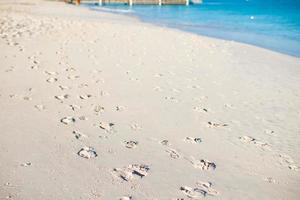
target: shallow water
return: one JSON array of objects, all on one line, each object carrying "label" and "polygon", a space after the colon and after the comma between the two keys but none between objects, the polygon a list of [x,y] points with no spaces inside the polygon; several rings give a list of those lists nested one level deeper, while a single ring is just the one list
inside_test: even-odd
[{"label": "shallow water", "polygon": [[102,6],[92,5],[88,5],[91,9],[96,10],[121,13],[136,16],[143,21],[170,27],[203,35],[251,44],[276,51],[287,54],[300,57],[300,0],[204,0],[203,4],[186,6],[146,6],[136,5],[131,7],[127,5],[108,5]]}]

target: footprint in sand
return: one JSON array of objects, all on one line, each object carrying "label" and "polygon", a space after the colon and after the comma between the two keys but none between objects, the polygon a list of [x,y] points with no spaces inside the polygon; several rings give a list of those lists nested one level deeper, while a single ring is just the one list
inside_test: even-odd
[{"label": "footprint in sand", "polygon": [[166,100],[177,103],[178,101],[175,97],[171,97],[167,96],[169,97],[165,97],[165,101]]},{"label": "footprint in sand", "polygon": [[69,105],[73,111],[75,111],[82,108],[80,107],[82,106],[74,105],[76,104],[72,104],[70,105]]},{"label": "footprint in sand", "polygon": [[134,78],[133,77],[129,78],[130,81],[134,81],[138,82],[141,81],[137,78]]},{"label": "footprint in sand", "polygon": [[291,157],[291,156],[283,154],[280,154],[278,155],[280,159],[279,163],[282,165],[287,166],[290,170],[299,171],[300,171],[300,167],[295,165],[294,162],[294,161]]},{"label": "footprint in sand", "polygon": [[93,111],[94,109],[95,114],[97,115],[104,112],[104,107],[100,105],[95,105]]},{"label": "footprint in sand", "polygon": [[116,111],[119,111],[120,112],[125,110],[125,107],[123,106],[116,106]]},{"label": "footprint in sand", "polygon": [[167,140],[161,140],[163,141],[159,141],[159,142],[161,145],[170,146],[170,142]]},{"label": "footprint in sand", "polygon": [[88,87],[88,84],[84,83],[83,83],[79,85],[78,84],[78,88],[81,88]]},{"label": "footprint in sand", "polygon": [[159,78],[164,76],[162,75],[164,74],[159,73],[157,74],[156,74],[153,76]]},{"label": "footprint in sand", "polygon": [[148,165],[142,164],[134,164],[126,167],[120,168],[114,168],[112,174],[120,178],[125,181],[130,181],[137,177],[138,178],[142,178],[148,175],[148,170],[149,172],[150,168]]},{"label": "footprint in sand", "polygon": [[208,109],[196,106],[192,109],[196,112],[198,112],[207,113],[208,111]]},{"label": "footprint in sand", "polygon": [[49,83],[53,83],[58,81],[58,79],[56,78],[50,77],[52,78],[48,78],[46,81]]},{"label": "footprint in sand", "polygon": [[103,129],[108,132],[111,132],[113,128],[114,124],[115,123],[101,122],[100,122],[99,126],[102,130]]},{"label": "footprint in sand", "polygon": [[71,117],[65,117],[63,118],[59,121],[62,121],[60,122],[66,125],[68,125],[75,122],[76,121],[75,118]]},{"label": "footprint in sand", "polygon": [[295,165],[290,165],[287,167],[291,170],[298,171],[300,171],[300,167]]},{"label": "footprint in sand", "polygon": [[228,109],[234,109],[234,106],[231,104],[224,104],[224,107]]},{"label": "footprint in sand", "polygon": [[24,95],[23,100],[29,101],[33,99],[32,98],[27,96],[25,96]]},{"label": "footprint in sand", "polygon": [[2,185],[9,187],[10,187],[14,186],[9,182],[7,182]]},{"label": "footprint in sand", "polygon": [[102,139],[108,139],[108,136],[106,135],[100,135],[99,138]]},{"label": "footprint in sand", "polygon": [[198,85],[189,85],[185,87],[187,87],[187,89],[198,89],[202,87]]},{"label": "footprint in sand", "polygon": [[139,124],[135,123],[135,124],[130,125],[131,129],[135,131],[141,130],[142,128]]},{"label": "footprint in sand", "polygon": [[16,98],[20,96],[16,94],[15,94],[10,94],[9,97],[12,98]]},{"label": "footprint in sand", "polygon": [[62,102],[63,102],[63,100],[67,99],[71,96],[67,94],[63,94],[65,95],[58,95],[54,96],[54,98]]},{"label": "footprint in sand", "polygon": [[122,196],[124,197],[120,197],[119,200],[133,200],[132,196]]},{"label": "footprint in sand", "polygon": [[89,147],[84,147],[82,148],[81,149],[77,154],[81,157],[88,159],[97,157],[98,156],[95,150],[93,149],[95,148]]},{"label": "footprint in sand", "polygon": [[29,68],[32,69],[37,69],[40,68],[36,65],[33,65]]},{"label": "footprint in sand", "polygon": [[38,63],[38,61],[34,60],[33,63],[33,65],[29,68],[34,69],[38,69],[39,68]]},{"label": "footprint in sand", "polygon": [[24,164],[23,162],[20,166],[24,167],[28,167],[32,165],[32,163],[30,162],[25,162]]},{"label": "footprint in sand", "polygon": [[202,199],[203,197],[210,196],[215,196],[219,195],[219,192],[212,188],[212,183],[208,182],[200,182],[200,181],[196,183],[196,187],[194,188],[186,186],[182,186],[180,189],[186,196],[192,199]]},{"label": "footprint in sand", "polygon": [[59,88],[62,90],[66,90],[71,89],[71,87],[60,85],[59,84]]},{"label": "footprint in sand", "polygon": [[85,116],[79,116],[78,119],[84,121],[88,120],[89,119]]},{"label": "footprint in sand", "polygon": [[131,141],[133,140],[129,141],[124,141],[124,144],[126,148],[132,149],[137,147],[138,143],[137,141]]},{"label": "footprint in sand", "polygon": [[94,81],[96,84],[101,83],[105,83],[105,80],[103,79],[98,79]]},{"label": "footprint in sand", "polygon": [[49,71],[45,71],[43,72],[47,75],[51,75],[49,76],[54,75],[58,75],[58,72]]},{"label": "footprint in sand", "polygon": [[159,86],[157,86],[153,88],[153,90],[159,92],[163,91],[163,89]]},{"label": "footprint in sand", "polygon": [[96,73],[101,73],[103,71],[101,70],[92,70],[91,73],[98,74]]},{"label": "footprint in sand", "polygon": [[212,183],[210,182],[205,182],[200,181],[196,182],[197,187],[203,189],[206,193],[205,197],[207,195],[215,196],[219,195],[219,192],[216,190],[212,188]]},{"label": "footprint in sand", "polygon": [[92,97],[92,95],[88,94],[84,95],[80,95],[79,98],[83,100],[86,100]]},{"label": "footprint in sand", "polygon": [[277,183],[277,181],[271,177],[268,177],[263,180],[269,183]]},{"label": "footprint in sand", "polygon": [[181,91],[181,90],[174,88],[172,88],[171,91],[176,93],[180,93]]},{"label": "footprint in sand", "polygon": [[228,126],[228,124],[222,123],[208,122],[208,127],[224,127]]},{"label": "footprint in sand", "polygon": [[34,106],[37,110],[41,111],[45,110],[45,106],[40,104]]},{"label": "footprint in sand", "polygon": [[68,79],[73,80],[80,78],[80,76],[78,75],[71,75],[67,77]]},{"label": "footprint in sand", "polygon": [[67,68],[63,69],[68,72],[72,72],[77,70],[76,69],[72,67]]},{"label": "footprint in sand", "polygon": [[10,72],[14,71],[14,67],[12,66],[10,67],[9,68],[4,71],[6,72]]},{"label": "footprint in sand", "polygon": [[100,95],[103,97],[111,95],[107,92],[105,91],[104,91],[100,91]]},{"label": "footprint in sand", "polygon": [[180,156],[178,152],[176,150],[172,149],[167,149],[166,151],[172,159],[176,159],[180,158]]},{"label": "footprint in sand", "polygon": [[202,159],[200,160],[192,158],[190,161],[193,165],[194,167],[195,168],[203,170],[215,170],[216,168],[216,164],[208,160]]},{"label": "footprint in sand", "polygon": [[76,139],[86,138],[87,136],[78,131],[74,131],[72,132]]},{"label": "footprint in sand", "polygon": [[241,141],[249,143],[252,142],[256,141],[257,140],[252,137],[248,136],[241,136],[243,137],[239,137],[239,138]]},{"label": "footprint in sand", "polygon": [[243,136],[238,138],[240,139],[240,140],[245,143],[253,144],[260,147],[264,149],[266,149],[270,150],[270,145],[264,142],[258,140],[250,136]]},{"label": "footprint in sand", "polygon": [[273,136],[275,136],[275,132],[271,130],[267,129],[263,132],[266,134]]},{"label": "footprint in sand", "polygon": [[194,97],[193,100],[194,101],[198,102],[196,103],[201,103],[206,100],[208,100],[208,96],[203,96],[199,97]]},{"label": "footprint in sand", "polygon": [[187,137],[183,140],[186,142],[191,143],[198,144],[202,142],[202,139],[197,137],[198,138],[188,137]]}]

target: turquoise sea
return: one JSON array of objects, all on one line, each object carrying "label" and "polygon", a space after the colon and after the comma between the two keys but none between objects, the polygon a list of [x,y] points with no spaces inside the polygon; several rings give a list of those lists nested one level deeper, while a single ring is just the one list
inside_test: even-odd
[{"label": "turquoise sea", "polygon": [[90,9],[109,12],[115,12],[128,15],[135,16],[143,21],[156,24],[157,25],[170,27],[203,35],[246,43],[258,46],[291,55],[300,57],[300,0],[203,0],[203,4],[184,6],[186,5],[178,6],[155,6],[148,6],[135,5],[131,7],[127,5],[117,4],[100,6],[94,5],[87,5]]}]

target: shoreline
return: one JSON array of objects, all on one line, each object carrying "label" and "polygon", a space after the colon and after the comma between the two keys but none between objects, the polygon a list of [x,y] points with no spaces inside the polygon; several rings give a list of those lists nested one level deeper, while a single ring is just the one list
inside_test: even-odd
[{"label": "shoreline", "polygon": [[[143,19],[129,10],[115,9],[111,7],[99,6],[92,6],[87,3],[81,5],[85,7],[90,10],[98,12],[102,12],[115,14],[138,19],[140,22],[154,25],[160,27],[178,30],[183,32],[195,34],[200,36],[229,41],[233,41],[238,43],[247,44],[253,46],[254,46],[272,51],[283,54],[299,58],[300,57],[300,53],[292,52],[290,50],[278,49],[278,47],[271,47],[270,44],[268,48],[266,45],[261,45],[248,41],[248,42],[242,39],[234,39],[226,38],[226,36],[215,35],[211,34],[212,30],[208,31],[211,33],[204,33],[203,30],[199,32],[199,30],[195,31],[196,30],[190,30],[183,28],[180,27],[173,24],[163,24],[161,23]],[[225,31],[224,34],[229,34],[229,33]],[[93,7],[97,7],[94,10]],[[244,33],[240,33],[238,34],[242,34]],[[265,37],[267,36],[262,36]]]},{"label": "shoreline", "polygon": [[144,200],[203,199],[234,199],[253,200],[286,199],[295,200],[299,197],[300,177],[300,111],[300,58],[287,55],[247,44],[217,39],[142,22],[136,19],[109,13],[93,12],[83,7],[77,7],[59,2],[36,0],[17,0],[0,4],[0,71],[0,199],[99,199]]},{"label": "shoreline", "polygon": [[121,16],[126,18],[121,19],[130,23],[138,23],[142,26],[146,26],[150,27],[164,30],[168,30],[172,32],[177,32],[181,34],[185,34],[188,36],[193,36],[205,39],[211,40],[212,44],[213,42],[228,43],[243,47],[243,46],[255,49],[255,48],[261,51],[265,51],[271,53],[298,59],[300,59],[300,55],[298,56],[267,48],[253,44],[240,41],[230,40],[225,38],[221,38],[193,32],[194,31],[189,31],[174,27],[169,26],[167,25],[163,25],[156,23],[148,22],[143,20],[137,16],[129,14],[102,10],[95,10],[91,9],[83,4],[79,6],[74,5],[70,4],[69,6],[79,7],[80,9],[84,9],[89,12],[95,12],[96,17],[99,12],[103,14],[110,14],[114,16],[119,20]]}]

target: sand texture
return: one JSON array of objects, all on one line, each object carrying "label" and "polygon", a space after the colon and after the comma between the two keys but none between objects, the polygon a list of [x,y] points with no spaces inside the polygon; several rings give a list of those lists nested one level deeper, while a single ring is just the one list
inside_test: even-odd
[{"label": "sand texture", "polygon": [[27,200],[36,199],[51,200],[76,199],[93,200],[161,200],[217,199],[226,200],[298,200],[300,192],[300,59],[245,44],[199,36],[175,30],[158,27],[140,22],[136,19],[114,14],[97,12],[63,3],[37,0],[20,0],[14,1],[0,0],[0,199]]}]

